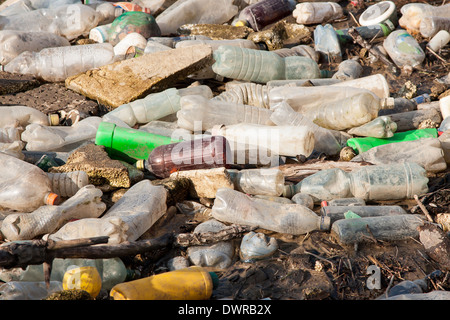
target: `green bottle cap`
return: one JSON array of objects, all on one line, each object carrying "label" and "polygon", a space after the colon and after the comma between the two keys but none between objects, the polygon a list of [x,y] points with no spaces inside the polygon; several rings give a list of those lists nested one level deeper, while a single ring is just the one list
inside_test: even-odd
[{"label": "green bottle cap", "polygon": [[213,285],[213,289],[216,289],[218,287],[219,283],[219,279],[216,273],[214,272],[209,272],[209,274],[210,274]]}]

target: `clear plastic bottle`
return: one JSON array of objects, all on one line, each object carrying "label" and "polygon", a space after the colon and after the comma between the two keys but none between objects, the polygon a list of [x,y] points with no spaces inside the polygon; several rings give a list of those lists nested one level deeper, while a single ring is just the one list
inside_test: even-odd
[{"label": "clear plastic bottle", "polygon": [[332,62],[336,62],[338,63],[342,61],[342,54],[339,40],[335,31],[332,25],[326,24],[325,26],[317,25],[314,31],[314,41],[315,49],[322,57],[324,61]]},{"label": "clear plastic bottle", "polygon": [[181,98],[180,101],[181,109],[177,112],[178,126],[185,129],[193,131],[202,130],[202,131],[210,129],[217,124],[230,125],[240,123],[252,123],[266,125],[274,125],[270,118],[272,111],[264,108],[224,101],[212,100],[199,95],[189,95]]},{"label": "clear plastic bottle", "polygon": [[14,210],[20,212],[31,212],[46,204],[51,205],[58,204],[61,198],[52,191],[51,181],[45,172],[38,167],[25,161],[16,158],[5,153],[0,153],[0,171],[2,178],[0,185],[0,207],[4,210]]},{"label": "clear plastic bottle", "polygon": [[315,61],[309,58],[302,56],[290,56],[283,58],[273,52],[262,50],[249,49],[230,46],[221,46],[213,52],[215,62],[212,66],[213,71],[217,74],[225,77],[234,79],[260,83],[265,83],[271,80],[292,79],[317,78],[321,78],[321,71]]},{"label": "clear plastic bottle", "polygon": [[238,13],[238,7],[233,4],[233,0],[217,0],[213,2],[202,0],[178,0],[156,17],[156,21],[161,30],[161,35],[167,35],[176,34],[179,27],[185,24],[193,23],[196,24],[221,24],[227,22]]},{"label": "clear plastic bottle", "polygon": [[251,262],[256,260],[260,260],[271,256],[279,247],[276,238],[268,236],[260,232],[258,233],[251,231],[243,237],[241,242],[239,254],[242,261],[247,262]]},{"label": "clear plastic bottle", "polygon": [[450,18],[450,4],[447,4],[439,6],[434,6],[427,3],[409,3],[404,5],[403,5],[400,11],[402,15],[399,21],[399,25],[409,31],[416,33],[420,33],[420,27],[422,19],[426,17],[443,17]]},{"label": "clear plastic bottle", "polygon": [[115,300],[206,300],[210,298],[214,289],[219,285],[219,280],[217,275],[213,272],[208,272],[206,269],[196,266],[185,268],[167,272],[119,284],[113,287],[109,295]]},{"label": "clear plastic bottle", "polygon": [[361,217],[385,216],[398,215],[406,215],[407,213],[402,207],[393,205],[374,205],[370,206],[364,205],[355,205],[353,206],[326,206],[321,208],[320,213],[321,216],[326,216],[330,217],[332,223],[338,220],[345,219],[345,213],[350,211],[356,214]]},{"label": "clear plastic bottle", "polygon": [[79,190],[89,184],[89,177],[85,171],[71,171],[73,172],[59,173],[55,173],[47,172],[52,184],[52,190],[60,196],[63,197],[71,197],[75,195]]},{"label": "clear plastic bottle", "polygon": [[330,2],[304,2],[302,3],[298,3],[292,13],[298,24],[319,24],[323,23],[330,22],[343,16],[343,9],[338,3]]},{"label": "clear plastic bottle", "polygon": [[153,186],[150,180],[145,179],[135,184],[125,192],[123,196],[104,214],[99,218],[86,218],[73,221],[67,223],[57,231],[49,236],[50,239],[56,240],[65,240],[90,237],[105,236],[109,236],[108,244],[117,244],[126,241],[134,241],[147,231],[159,218],[166,213],[167,209],[166,201],[167,197],[167,190],[162,186]]},{"label": "clear plastic bottle", "polygon": [[366,204],[365,200],[360,198],[351,197],[349,198],[335,199],[328,201],[324,201],[320,204],[323,206],[365,206]]},{"label": "clear plastic bottle", "polygon": [[50,32],[31,32],[12,30],[0,30],[0,64],[4,66],[24,51],[35,51],[37,52],[43,49],[51,47],[71,46],[69,42],[66,38]]},{"label": "clear plastic bottle", "polygon": [[157,120],[169,115],[174,114],[181,109],[180,98],[186,95],[199,95],[208,98],[212,98],[213,95],[211,89],[205,85],[197,86],[179,89],[171,88],[165,90],[161,92],[149,94],[144,99],[137,99],[129,103],[121,105],[103,116],[103,119],[108,120],[111,115],[123,121],[132,128],[136,124],[145,124],[153,120]]},{"label": "clear plastic bottle", "polygon": [[[312,210],[313,210],[314,206],[314,202],[312,198],[312,197],[307,194],[300,193],[296,193],[291,199],[292,202],[303,205]],[[284,198],[287,199],[289,198]]]},{"label": "clear plastic bottle", "polygon": [[0,27],[2,30],[37,31],[45,31],[54,33],[62,36],[66,38],[70,41],[81,35],[89,33],[90,29],[96,27],[103,17],[99,12],[89,6],[79,3],[74,4],[38,9],[23,13],[9,16],[0,16]]},{"label": "clear plastic bottle", "polygon": [[425,57],[425,53],[424,52],[416,40],[405,30],[400,29],[392,32],[384,41],[383,46],[389,56],[398,67],[409,67],[413,68],[420,65],[424,61]]},{"label": "clear plastic bottle", "polygon": [[402,215],[384,216],[344,219],[338,220],[332,224],[331,231],[337,238],[340,243],[346,245],[352,245],[364,242],[373,241],[374,238],[383,241],[395,241],[404,240],[412,238],[418,238],[419,234],[417,228],[425,223],[422,216],[407,214]]},{"label": "clear plastic bottle", "polygon": [[381,99],[386,99],[390,97],[390,90],[389,85],[385,77],[381,73],[377,73],[368,76],[355,79],[351,80],[341,81],[337,83],[331,84],[331,86],[338,86],[343,87],[341,86],[349,87],[360,88],[368,90],[372,92]]},{"label": "clear plastic bottle", "polygon": [[246,194],[259,195],[280,196],[284,189],[284,183],[285,181],[283,173],[279,169],[273,168],[261,168],[259,169],[245,169],[241,170],[231,169],[227,170],[234,184],[236,190],[246,193]]},{"label": "clear plastic bottle", "polygon": [[275,50],[272,51],[277,54],[281,57],[294,56],[304,56],[312,59],[316,62],[318,62],[320,57],[318,52],[314,50],[311,46],[305,45],[299,45],[288,48],[287,47]]},{"label": "clear plastic bottle", "polygon": [[341,147],[336,137],[340,132],[333,132],[330,130],[319,126],[300,113],[295,111],[284,101],[272,107],[273,112],[270,118],[276,125],[305,126],[307,126],[313,132],[315,141],[314,144],[314,150],[330,155],[335,155],[339,153],[341,149]]},{"label": "clear plastic bottle", "polygon": [[397,130],[397,126],[396,122],[393,122],[389,116],[379,116],[376,118],[358,127],[354,127],[347,131],[349,134],[361,136],[380,138],[389,138],[393,136],[395,131]]},{"label": "clear plastic bottle", "polygon": [[250,82],[245,83],[240,83],[227,88],[225,91],[213,97],[212,100],[231,102],[269,109],[270,108],[269,104],[268,95],[269,88],[268,86]]},{"label": "clear plastic bottle", "polygon": [[44,126],[40,124],[30,124],[26,126],[25,130],[22,134],[22,141],[27,142],[26,146],[26,150],[31,151],[63,151],[72,150],[74,146],[93,139],[95,138],[99,125],[102,121],[101,117],[92,116],[78,122],[71,126]]},{"label": "clear plastic bottle", "polygon": [[444,30],[439,30],[427,44],[427,47],[434,51],[434,52],[438,52],[441,48],[447,45],[450,41],[450,34],[448,31]]},{"label": "clear plastic bottle", "polygon": [[284,156],[292,156],[303,155],[307,157],[311,154],[314,148],[314,134],[307,126],[270,126],[254,124],[242,123],[238,124],[225,126],[216,126],[211,129],[211,134],[224,136],[231,144],[252,145],[259,148],[263,148],[269,151],[273,154]]},{"label": "clear plastic bottle", "polygon": [[332,79],[338,79],[343,81],[357,79],[362,75],[363,71],[363,69],[361,65],[357,60],[353,59],[350,59],[343,61],[339,64],[338,69],[338,70],[332,77]]},{"label": "clear plastic bottle", "polygon": [[449,32],[450,32],[450,16],[448,17],[431,16],[426,16],[421,19],[420,26],[420,33],[425,37],[430,37],[430,38],[436,35],[439,31],[443,30]]},{"label": "clear plastic bottle", "polygon": [[328,218],[320,217],[313,211],[302,205],[296,204],[283,204],[256,198],[252,198],[241,192],[235,190],[224,188],[218,189],[212,210],[212,216],[216,219],[223,222],[239,224],[261,228],[272,231],[289,234],[298,235],[317,230],[323,231],[328,230],[330,226]]},{"label": "clear plastic bottle", "polygon": [[92,185],[87,185],[81,189],[73,196],[59,205],[47,205],[41,206],[32,212],[28,213],[14,213],[9,215],[4,219],[0,229],[4,237],[9,240],[31,240],[38,236],[53,232],[72,219],[97,218],[105,211],[106,205],[101,201],[102,191]]},{"label": "clear plastic bottle", "polygon": [[3,69],[8,72],[23,74],[30,74],[46,81],[53,82],[63,81],[67,78],[74,75],[109,64],[115,61],[114,47],[108,43],[101,43],[99,44],[93,44],[73,46],[68,46],[48,48],[42,50],[38,52],[27,51],[22,53],[7,64]]},{"label": "clear plastic bottle", "polygon": [[14,281],[10,281],[12,282],[5,283],[0,286],[0,300],[42,300],[44,299],[53,293],[63,290],[62,282],[58,281],[50,281],[50,286],[48,290],[45,281],[37,282],[32,282]]},{"label": "clear plastic bottle", "polygon": [[278,21],[287,16],[291,14],[295,7],[296,1],[292,0],[262,0],[248,6],[241,10],[237,19],[238,19],[236,26],[242,25],[246,25],[256,31],[260,31],[268,25]]},{"label": "clear plastic bottle", "polygon": [[383,109],[378,112],[378,116],[385,116],[391,114],[406,112],[417,110],[417,104],[414,100],[410,99],[402,98],[395,98],[394,101],[394,107],[391,109]]},{"label": "clear plastic bottle", "polygon": [[20,0],[10,4],[7,8],[0,11],[0,16],[7,16],[24,13],[35,10],[39,9],[48,8],[54,8],[60,6],[71,4],[75,4],[80,3],[79,0],[55,0],[57,1],[51,0]]},{"label": "clear plastic bottle", "polygon": [[31,107],[25,106],[1,106],[0,111],[2,115],[0,118],[0,128],[10,127],[14,127],[15,124],[23,128],[32,123],[44,126],[54,126],[59,125],[59,116],[55,114],[46,115],[41,111]]}]

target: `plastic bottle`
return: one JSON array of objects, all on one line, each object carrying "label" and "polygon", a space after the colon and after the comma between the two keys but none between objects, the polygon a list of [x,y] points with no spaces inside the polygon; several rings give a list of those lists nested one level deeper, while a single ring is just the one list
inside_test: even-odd
[{"label": "plastic bottle", "polygon": [[108,122],[100,122],[95,137],[95,144],[105,146],[105,150],[112,159],[123,160],[130,163],[134,163],[140,159],[146,159],[155,148],[162,145],[173,143],[175,142],[169,137],[148,133],[140,130],[129,128],[123,128],[119,127],[115,124]]},{"label": "plastic bottle", "polygon": [[389,85],[386,79],[383,75],[378,73],[379,74],[373,74],[369,76],[363,77],[356,79],[337,82],[339,83],[330,84],[330,86],[337,86],[341,87],[343,86],[347,87],[362,88],[368,90],[372,92],[381,99],[386,99],[390,97],[390,92]]},{"label": "plastic bottle", "polygon": [[272,231],[289,234],[298,235],[307,233],[316,230],[324,231],[329,229],[330,224],[328,218],[324,217],[320,217],[313,211],[302,205],[294,204],[282,204],[270,201],[250,197],[241,192],[226,188],[218,189],[212,210],[212,216],[216,219],[223,222],[239,224],[261,228]]},{"label": "plastic bottle", "polygon": [[212,98],[213,95],[211,89],[205,85],[197,86],[179,89],[171,88],[165,90],[161,92],[149,94],[144,99],[137,99],[129,103],[122,105],[107,113],[103,118],[107,121],[109,116],[113,116],[123,121],[132,128],[136,124],[145,124],[153,120],[156,120],[175,113],[181,109],[180,98],[186,95],[199,95],[208,98]]},{"label": "plastic bottle", "polygon": [[296,2],[292,0],[262,0],[246,7],[240,11],[236,25],[237,26],[245,25],[251,28],[256,31],[260,31],[268,25],[278,21],[287,16],[291,14],[295,7]]},{"label": "plastic bottle", "polygon": [[[100,2],[88,4],[86,5],[96,10],[97,13],[99,17],[98,25],[102,25],[112,23],[115,19],[116,18],[121,15],[124,11],[122,8],[118,8],[111,3],[106,1],[104,2]],[[88,33],[84,33],[85,36]]]},{"label": "plastic bottle", "polygon": [[326,206],[321,208],[320,213],[321,216],[326,216],[330,217],[332,223],[338,220],[345,219],[345,213],[350,211],[356,214],[361,217],[387,216],[396,215],[406,215],[407,213],[402,207],[393,205],[377,205],[369,206],[363,205],[361,206],[357,205],[352,206]]},{"label": "plastic bottle", "polygon": [[425,3],[409,3],[404,5],[403,5],[400,11],[402,16],[399,20],[399,25],[404,28],[411,32],[418,33],[420,32],[420,25],[422,20],[426,17],[443,17],[450,18],[450,5],[448,4],[443,5],[439,6],[435,6]]},{"label": "plastic bottle", "polygon": [[93,40],[99,43],[103,43],[108,42],[109,38],[109,31],[111,27],[112,23],[107,23],[109,24],[100,25],[93,28],[89,31],[89,39]]},{"label": "plastic bottle", "polygon": [[279,247],[276,238],[268,236],[261,232],[257,233],[251,231],[242,238],[239,252],[241,260],[245,262],[252,262],[256,260],[260,260],[272,256]]},{"label": "plastic bottle", "polygon": [[166,213],[167,207],[166,203],[167,191],[163,186],[153,186],[150,180],[145,179],[135,184],[125,192],[125,194],[100,218],[85,218],[73,221],[67,223],[54,233],[48,238],[57,241],[102,236],[109,236],[108,244],[118,244],[127,241],[134,241],[147,231],[159,218]]},{"label": "plastic bottle", "polygon": [[438,128],[438,135],[439,135],[446,131],[450,130],[450,117],[446,117],[440,124],[440,126]]},{"label": "plastic bottle", "polygon": [[113,287],[109,295],[115,300],[205,300],[210,298],[214,289],[218,286],[219,282],[218,277],[214,272],[207,272],[204,268],[193,266],[188,268],[171,271],[119,284]]},{"label": "plastic bottle", "polygon": [[[291,199],[292,202],[303,205],[312,210],[313,210],[314,206],[314,202],[312,198],[312,197],[307,194],[297,193]],[[287,199],[289,198],[284,198]]]},{"label": "plastic bottle", "polygon": [[185,24],[221,24],[227,22],[238,13],[238,7],[233,4],[233,0],[218,0],[213,2],[201,0],[178,0],[156,17],[156,21],[161,30],[161,35],[165,35],[176,34],[179,27]]},{"label": "plastic bottle", "polygon": [[[120,258],[97,259],[71,258],[54,258],[51,264],[51,269],[50,280],[55,281],[62,282],[65,273],[70,266],[76,266],[81,267],[88,266],[95,267],[98,271],[102,280],[102,288],[109,291],[115,285],[129,280],[133,278],[133,271],[127,268],[124,263]],[[32,282],[40,282],[45,280],[43,268],[43,264],[37,265],[29,265],[24,269],[20,268],[4,269],[0,270],[0,279],[5,282],[15,281]]]},{"label": "plastic bottle", "polygon": [[50,8],[46,8],[34,10],[24,13],[7,16],[0,16],[0,27],[2,30],[37,31],[48,31],[62,36],[66,38],[70,41],[81,35],[89,33],[90,29],[95,28],[103,17],[94,9],[86,5],[79,3]]},{"label": "plastic bottle", "polygon": [[92,116],[78,122],[72,126],[45,126],[40,124],[34,123],[27,125],[24,132],[22,134],[22,140],[27,143],[25,148],[29,151],[67,151],[72,149],[82,143],[95,138],[96,133],[102,119],[99,117]]},{"label": "plastic bottle", "polygon": [[307,157],[311,154],[314,148],[314,135],[308,127],[304,126],[269,126],[254,124],[242,123],[228,126],[216,126],[211,129],[211,134],[224,136],[232,144],[239,143],[243,145],[252,145],[259,148],[264,148],[274,154],[285,156],[292,156],[303,155]]},{"label": "plastic bottle", "polygon": [[442,117],[442,119],[445,119],[450,116],[450,96],[446,96],[440,99],[439,100],[439,107]]},{"label": "plastic bottle", "polygon": [[396,30],[389,34],[389,36],[383,41],[383,46],[389,56],[398,67],[411,67],[413,68],[420,65],[424,61],[425,57],[425,53],[424,52],[416,40],[405,30],[399,29],[401,30]]},{"label": "plastic bottle", "polygon": [[13,30],[0,30],[0,64],[4,66],[24,51],[39,51],[46,48],[55,47],[70,46],[69,42],[66,38],[50,32],[29,32]]},{"label": "plastic bottle", "polygon": [[136,32],[132,32],[130,33],[129,33],[114,46],[114,53],[116,57],[117,60],[122,60],[126,58],[127,53],[129,53],[130,46],[131,47],[145,48],[145,47],[147,43],[147,39],[141,34]]},{"label": "plastic bottle", "polygon": [[[389,21],[385,21],[384,23],[379,23],[371,25],[364,26],[354,27],[355,31],[364,39],[368,41],[375,39],[387,37],[395,28],[393,24]],[[349,28],[341,29],[335,30],[338,39],[341,44],[345,44],[353,41],[353,39],[348,32]]]},{"label": "plastic bottle", "polygon": [[170,36],[152,37],[148,38],[148,42],[153,42],[166,46],[170,48],[175,48],[179,42],[194,40],[207,41],[212,40],[210,37],[202,35],[181,35],[179,36]]},{"label": "plastic bottle", "polygon": [[43,300],[51,294],[63,290],[62,286],[62,282],[56,281],[50,281],[50,286],[48,290],[44,281],[40,282],[31,282],[13,281],[11,282],[5,283],[0,286],[0,300]]},{"label": "plastic bottle", "polygon": [[24,129],[28,125],[33,123],[45,126],[52,126],[59,125],[59,118],[58,114],[54,114],[46,115],[41,111],[31,107],[25,106],[1,106],[0,111],[2,115],[0,118],[0,128],[12,127],[16,124]]},{"label": "plastic bottle", "polygon": [[423,129],[412,130],[401,132],[396,132],[392,137],[388,138],[384,138],[362,137],[352,138],[347,140],[347,146],[352,147],[357,154],[362,153],[376,146],[392,143],[416,140],[424,138],[437,138],[437,129],[433,128],[427,128]]},{"label": "plastic bottle", "polygon": [[448,31],[444,30],[439,30],[427,44],[427,47],[434,51],[434,52],[438,52],[439,50],[450,42],[450,34]]},{"label": "plastic bottle", "polygon": [[270,118],[272,111],[267,109],[253,106],[209,99],[199,95],[189,95],[180,98],[181,109],[177,112],[178,126],[185,129],[193,131],[210,129],[214,126],[219,124],[228,125],[243,123],[251,123],[265,125],[274,125]]},{"label": "plastic bottle", "polygon": [[431,16],[426,16],[421,19],[420,26],[420,33],[421,33],[423,37],[428,37],[430,38],[435,36],[438,32],[443,30],[444,31],[450,32],[450,16],[448,17]]},{"label": "plastic bottle", "polygon": [[7,16],[24,13],[35,10],[39,9],[48,8],[56,8],[56,7],[70,4],[74,4],[81,3],[77,0],[58,0],[54,1],[50,0],[20,0],[10,4],[4,9],[0,11],[0,16]]},{"label": "plastic bottle", "polygon": [[[141,125],[138,130],[144,131],[150,133],[174,138],[178,135],[186,140],[190,140],[195,137],[190,130],[183,129],[179,127],[176,122],[172,122],[155,120],[143,125]],[[191,139],[188,138],[191,137]]]},{"label": "plastic bottle", "polygon": [[361,136],[380,138],[389,138],[393,136],[395,131],[397,130],[397,126],[396,122],[393,122],[389,116],[379,116],[371,121],[366,123],[361,126],[352,128],[346,132],[350,133],[349,134]]},{"label": "plastic bottle", "polygon": [[270,108],[269,104],[268,95],[269,88],[267,85],[263,85],[255,83],[247,82],[249,83],[240,83],[227,88],[221,93],[213,97],[212,100],[231,102],[269,109]]},{"label": "plastic bottle", "polygon": [[22,53],[15,58],[4,67],[5,71],[13,73],[30,74],[46,81],[53,82],[63,81],[68,77],[96,68],[109,64],[115,61],[114,49],[112,45],[108,43],[101,43],[99,44],[93,44],[73,46],[68,46],[48,48],[42,50],[38,52],[33,52],[27,51]]},{"label": "plastic bottle", "polygon": [[80,189],[84,187],[89,184],[89,177],[85,171],[71,171],[73,172],[61,173],[56,173],[46,172],[51,181],[52,185],[52,190],[60,196],[63,197],[71,197],[75,195],[78,191]]},{"label": "plastic bottle", "polygon": [[287,47],[279,49],[273,50],[273,52],[277,54],[281,57],[294,56],[304,56],[312,59],[316,62],[318,62],[320,57],[318,52],[317,52],[311,47],[307,45],[298,45],[288,48]]},{"label": "plastic bottle", "polygon": [[342,54],[339,40],[335,31],[332,25],[326,24],[325,26],[317,25],[314,31],[314,41],[315,49],[322,57],[323,61],[334,62],[338,62],[338,63],[342,61]]},{"label": "plastic bottle", "polygon": [[361,65],[357,60],[353,59],[350,59],[343,61],[339,64],[337,72],[331,77],[334,79],[338,79],[343,81],[356,79],[361,77],[362,73],[363,73],[363,69]]},{"label": "plastic bottle", "polygon": [[221,46],[213,52],[213,57],[215,62],[212,66],[213,71],[217,74],[225,77],[234,79],[260,83],[265,83],[271,80],[292,79],[317,78],[321,78],[321,71],[315,61],[309,58],[302,56],[290,56],[283,58],[275,53],[268,51],[242,48],[231,46]]},{"label": "plastic bottle", "polygon": [[419,195],[426,193],[428,189],[428,180],[425,169],[415,163],[406,162],[404,163],[388,164],[365,166],[350,172],[346,172],[339,168],[335,168],[322,170],[307,177],[295,185],[286,185],[283,195],[289,198],[293,195],[299,192],[309,194],[315,202],[326,201],[336,199],[353,197],[360,198],[364,200],[390,200],[409,199],[413,198],[414,194]]},{"label": "plastic bottle", "polygon": [[438,271],[433,273],[421,279],[409,280],[404,280],[392,287],[388,292],[388,297],[391,297],[401,295],[418,294],[423,293],[428,290],[429,280],[434,277],[435,273],[437,275],[442,273],[439,269]]},{"label": "plastic bottle", "polygon": [[394,101],[394,107],[391,109],[383,109],[378,112],[378,116],[384,116],[397,113],[407,112],[417,110],[417,104],[413,99],[399,98],[395,98]]},{"label": "plastic bottle", "polygon": [[357,244],[363,242],[373,241],[374,238],[383,241],[397,241],[411,238],[418,238],[419,232],[417,228],[425,223],[421,216],[417,215],[406,214],[406,215],[383,216],[345,219],[338,220],[332,224],[331,229],[332,233],[337,236],[339,243],[346,245]]},{"label": "plastic bottle", "polygon": [[200,169],[223,167],[227,167],[230,147],[226,138],[219,136],[211,136],[198,139],[163,145],[156,148],[149,154],[148,158],[143,161],[138,161],[135,166],[140,169],[144,168],[159,177],[164,178],[169,177],[171,173],[178,171]]},{"label": "plastic bottle", "polygon": [[360,198],[351,197],[349,198],[335,199],[328,201],[322,201],[324,202],[320,204],[323,206],[365,206],[366,204],[365,200]]},{"label": "plastic bottle", "polygon": [[392,1],[383,1],[370,6],[363,12],[359,18],[359,24],[362,26],[370,26],[385,22],[387,20],[391,21],[394,25],[398,25],[397,11],[396,4]]},{"label": "plastic bottle", "polygon": [[20,213],[14,213],[7,216],[3,221],[1,227],[1,231],[4,237],[9,240],[31,240],[38,236],[53,232],[58,229],[64,224],[73,219],[92,218],[97,218],[105,211],[106,205],[101,200],[102,191],[91,185],[87,185],[79,190],[75,195],[71,197],[60,205],[47,205],[41,206],[32,212]]},{"label": "plastic bottle", "polygon": [[296,112],[284,101],[272,107],[273,112],[270,118],[276,125],[302,126],[306,126],[313,132],[315,141],[314,142],[314,150],[330,155],[334,155],[340,153],[341,147],[333,132],[330,130],[319,126],[304,116],[300,113]]},{"label": "plastic bottle", "polygon": [[234,184],[236,190],[246,193],[246,194],[259,195],[280,196],[284,189],[284,176],[280,169],[273,168],[261,168],[259,169],[246,169],[242,170],[230,169],[227,170]]},{"label": "plastic bottle", "polygon": [[27,162],[23,161],[5,153],[0,153],[0,170],[2,178],[0,185],[0,208],[7,210],[15,210],[21,212],[31,212],[46,204],[51,205],[58,204],[60,200],[59,196],[52,192],[51,182],[46,173],[36,166]]},{"label": "plastic bottle", "polygon": [[292,13],[298,24],[318,24],[323,23],[330,22],[343,16],[343,11],[342,7],[338,4],[333,2],[305,2],[301,3],[298,3]]}]

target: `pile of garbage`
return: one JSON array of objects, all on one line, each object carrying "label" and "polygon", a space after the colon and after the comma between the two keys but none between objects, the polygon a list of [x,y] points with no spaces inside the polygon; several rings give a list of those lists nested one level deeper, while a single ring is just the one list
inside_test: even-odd
[{"label": "pile of garbage", "polygon": [[[82,1],[78,0],[7,0],[0,4],[0,94],[0,300],[276,300],[281,299],[350,300],[449,300],[450,226],[448,167],[450,160],[450,4],[440,1],[413,4],[407,1],[185,0]],[[59,89],[54,101],[36,98],[37,91]]]}]

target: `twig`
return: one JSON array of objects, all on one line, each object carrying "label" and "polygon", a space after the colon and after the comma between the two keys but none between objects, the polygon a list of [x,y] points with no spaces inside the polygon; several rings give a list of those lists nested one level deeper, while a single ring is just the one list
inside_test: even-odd
[{"label": "twig", "polygon": [[386,289],[385,294],[387,299],[389,297],[388,294],[391,287],[394,279],[394,275],[391,275],[390,280],[390,281],[387,288]]},{"label": "twig", "polygon": [[428,46],[425,48],[437,58],[443,62],[445,66],[446,65],[449,63],[446,60],[441,57],[429,47]]},{"label": "twig", "polygon": [[357,25],[359,28],[361,26],[354,16],[350,11],[349,14],[353,20]]},{"label": "twig", "polygon": [[176,243],[181,246],[186,247],[192,245],[201,245],[231,240],[231,239],[242,236],[242,234],[257,229],[253,227],[236,225],[232,225],[222,230],[217,232],[188,233],[184,233],[176,235]]},{"label": "twig", "polygon": [[434,222],[432,217],[430,215],[428,211],[419,199],[417,195],[414,195],[414,198],[425,215],[430,222]]}]

